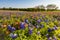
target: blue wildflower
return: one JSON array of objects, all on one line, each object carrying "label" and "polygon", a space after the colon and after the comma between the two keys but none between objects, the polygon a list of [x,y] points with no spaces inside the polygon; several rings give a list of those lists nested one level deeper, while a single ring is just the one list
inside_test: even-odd
[{"label": "blue wildflower", "polygon": [[40,32],[40,31],[38,31],[37,33],[39,36]]},{"label": "blue wildflower", "polygon": [[46,34],[46,37],[49,38],[49,34]]},{"label": "blue wildflower", "polygon": [[55,37],[54,40],[57,40]]},{"label": "blue wildflower", "polygon": [[37,26],[36,24],[36,28],[39,28],[38,24]]},{"label": "blue wildflower", "polygon": [[17,38],[17,34],[15,34],[11,33],[10,36],[12,38]]},{"label": "blue wildflower", "polygon": [[57,39],[54,35],[53,38],[54,40],[58,40]]},{"label": "blue wildflower", "polygon": [[37,22],[40,23],[41,21],[42,20],[38,19]]},{"label": "blue wildflower", "polygon": [[28,19],[25,19],[25,22],[28,23]]},{"label": "blue wildflower", "polygon": [[48,40],[52,40],[51,36],[50,38],[49,36]]},{"label": "blue wildflower", "polygon": [[7,30],[9,30],[13,29],[12,28],[9,24],[7,28],[9,29]]},{"label": "blue wildflower", "polygon": [[20,24],[20,28],[23,29],[25,28],[25,23],[23,22],[21,23]]},{"label": "blue wildflower", "polygon": [[42,24],[41,23],[40,28],[43,28],[45,26]]},{"label": "blue wildflower", "polygon": [[56,30],[57,30],[57,26],[54,26],[53,29]]},{"label": "blue wildflower", "polygon": [[47,20],[43,20],[46,22],[48,22],[48,19],[45,19]]},{"label": "blue wildflower", "polygon": [[45,17],[46,16],[42,16],[43,20]]},{"label": "blue wildflower", "polygon": [[29,29],[29,34],[32,34],[32,29],[33,28]]},{"label": "blue wildflower", "polygon": [[51,32],[52,31],[49,27],[48,30],[48,32]]},{"label": "blue wildflower", "polygon": [[16,30],[13,26],[11,30],[12,32]]},{"label": "blue wildflower", "polygon": [[7,27],[9,31],[13,32],[13,31],[17,30],[15,28],[10,26],[9,24],[8,27]]}]

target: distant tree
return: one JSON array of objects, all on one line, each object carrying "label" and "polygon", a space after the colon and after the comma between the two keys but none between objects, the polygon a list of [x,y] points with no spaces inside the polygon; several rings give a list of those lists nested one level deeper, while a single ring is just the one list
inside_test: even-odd
[{"label": "distant tree", "polygon": [[45,10],[45,6],[43,5],[38,5],[40,6],[36,6],[35,9],[37,9],[43,11]]},{"label": "distant tree", "polygon": [[9,7],[10,10],[12,7]]},{"label": "distant tree", "polygon": [[40,6],[37,6],[34,8],[45,9],[45,6],[43,5],[38,5]]},{"label": "distant tree", "polygon": [[54,4],[50,4],[46,6],[47,10],[57,10],[58,7]]},{"label": "distant tree", "polygon": [[1,9],[5,10],[7,8],[4,7]]}]

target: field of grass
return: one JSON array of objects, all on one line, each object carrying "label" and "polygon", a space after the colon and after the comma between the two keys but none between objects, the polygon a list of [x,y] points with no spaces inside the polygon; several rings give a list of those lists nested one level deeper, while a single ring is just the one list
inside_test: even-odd
[{"label": "field of grass", "polygon": [[34,12],[20,11],[8,11],[0,10],[0,40],[60,40],[60,11],[48,11],[38,12]]},{"label": "field of grass", "polygon": [[40,11],[35,12],[31,12],[25,11],[17,11],[5,10],[0,10],[0,15],[5,15],[9,14],[7,15],[12,14],[18,14],[23,12],[24,13],[28,13],[28,14],[32,13],[33,15],[33,13],[38,14],[36,13],[44,14],[48,14],[55,15],[59,15],[60,17],[60,11],[42,11],[38,12]]}]

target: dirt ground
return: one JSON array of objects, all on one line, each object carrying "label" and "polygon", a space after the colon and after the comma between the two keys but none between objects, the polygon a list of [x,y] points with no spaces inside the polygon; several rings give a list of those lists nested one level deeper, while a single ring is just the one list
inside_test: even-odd
[{"label": "dirt ground", "polygon": [[0,15],[7,15],[16,14],[16,15],[28,13],[31,14],[38,14],[36,13],[45,14],[56,15],[60,16],[60,11],[50,11],[46,12],[48,11],[38,12],[33,12],[21,11],[12,11],[4,10],[0,10]]}]

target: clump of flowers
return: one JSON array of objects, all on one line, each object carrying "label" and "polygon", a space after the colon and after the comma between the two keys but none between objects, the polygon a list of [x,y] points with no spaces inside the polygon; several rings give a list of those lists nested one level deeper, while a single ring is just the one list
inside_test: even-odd
[{"label": "clump of flowers", "polygon": [[[10,40],[12,40],[16,39],[14,40],[59,40],[60,38],[60,28],[59,24],[60,20],[59,22],[58,19],[53,17],[53,14],[52,16],[48,15],[34,14],[26,14],[28,15],[24,14],[26,15],[22,14],[16,18],[16,15],[11,15],[10,19],[8,20],[9,19],[4,19],[6,21],[1,21],[2,19],[0,19],[1,27],[0,28],[1,33],[3,33],[6,37],[3,38],[6,40],[8,37],[8,40],[12,39]],[[5,23],[7,24],[4,24]]]}]

